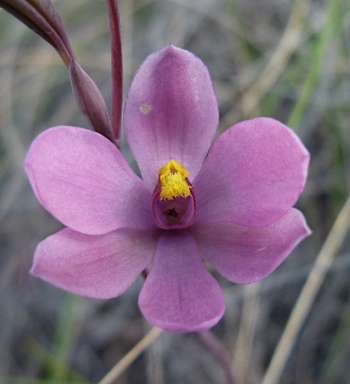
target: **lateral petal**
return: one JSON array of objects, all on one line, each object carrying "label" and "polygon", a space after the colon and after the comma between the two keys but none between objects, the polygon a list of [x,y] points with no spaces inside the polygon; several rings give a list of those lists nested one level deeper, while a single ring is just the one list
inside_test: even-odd
[{"label": "lateral petal", "polygon": [[76,294],[96,298],[106,299],[118,296],[129,287],[152,260],[156,245],[156,239],[149,231],[123,229],[103,235],[92,236],[79,233],[66,228],[43,240],[38,246],[35,253],[33,266],[31,270],[32,274],[56,286]]},{"label": "lateral petal", "polygon": [[276,269],[300,241],[311,233],[301,212],[292,208],[286,215],[276,222],[268,226],[256,228],[239,226],[233,223],[226,222],[209,224],[193,228],[193,234],[195,238],[202,257],[211,263],[214,268],[226,278],[231,281],[236,283],[243,284],[252,283],[260,280],[268,275]]},{"label": "lateral petal", "polygon": [[213,145],[200,172],[193,183],[196,194],[197,211],[196,222],[200,224],[223,221],[231,221],[239,225],[257,227],[269,225],[280,218],[295,204],[305,185],[309,160],[309,153],[294,132],[278,121],[268,118],[258,118],[238,123],[223,133]]},{"label": "lateral petal", "polygon": [[32,144],[25,160],[25,168],[30,182],[37,197],[43,206],[54,216],[65,225],[79,232],[92,235],[103,234],[122,227],[141,228],[148,228],[154,226],[151,211],[151,193],[144,184],[133,172],[118,149],[108,140],[100,134],[81,128],[65,126],[59,126],[47,130],[40,134]]}]

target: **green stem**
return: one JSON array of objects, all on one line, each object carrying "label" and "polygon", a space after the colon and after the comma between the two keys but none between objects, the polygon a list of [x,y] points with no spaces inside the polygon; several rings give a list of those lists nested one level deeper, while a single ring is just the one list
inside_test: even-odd
[{"label": "green stem", "polygon": [[60,317],[59,319],[54,337],[55,353],[55,358],[50,360],[48,367],[48,377],[51,379],[66,379],[67,371],[62,369],[62,364],[66,365],[75,339],[74,335],[76,330],[77,316],[81,302],[81,298],[77,296],[68,294]]},{"label": "green stem", "polygon": [[57,359],[56,355],[52,354],[36,341],[31,339],[27,342],[27,347],[31,355],[39,362],[45,367],[55,366],[58,371],[58,369],[62,372],[61,376],[65,379],[60,379],[51,377],[43,379],[10,379],[10,378],[5,381],[6,384],[18,383],[22,384],[31,383],[40,383],[40,382],[48,384],[67,384],[71,383],[78,384],[88,384],[90,383],[79,374],[71,369],[68,365],[61,361]]}]

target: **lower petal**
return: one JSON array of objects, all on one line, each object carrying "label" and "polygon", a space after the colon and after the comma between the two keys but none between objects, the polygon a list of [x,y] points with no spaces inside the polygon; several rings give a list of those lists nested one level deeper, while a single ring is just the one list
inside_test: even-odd
[{"label": "lower petal", "polygon": [[195,241],[191,235],[183,231],[172,231],[163,235],[158,241],[153,268],[148,276],[139,296],[139,306],[144,316],[153,324],[167,331],[180,332],[189,332],[205,330],[215,325],[223,315],[225,307],[223,295],[219,285],[206,268],[199,254]]},{"label": "lower petal", "polygon": [[31,273],[56,286],[79,295],[105,299],[118,296],[129,287],[152,260],[156,244],[156,240],[152,233],[144,231],[123,229],[104,235],[92,236],[79,233],[66,228],[47,238],[39,244],[35,252],[34,261]]},{"label": "lower petal", "polygon": [[274,224],[264,227],[257,228],[247,227],[242,227],[235,224],[226,222],[200,226],[194,228],[194,235],[200,251],[203,258],[211,263],[216,270],[229,280],[236,283],[243,284],[252,283],[260,280],[268,275],[276,269],[300,241],[311,233],[301,212],[295,209],[291,209],[287,214]]}]

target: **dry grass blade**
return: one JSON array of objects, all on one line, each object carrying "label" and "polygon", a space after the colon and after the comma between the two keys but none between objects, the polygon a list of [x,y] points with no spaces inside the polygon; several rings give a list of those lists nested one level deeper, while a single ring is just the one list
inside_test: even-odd
[{"label": "dry grass blade", "polygon": [[299,332],[319,290],[331,265],[332,261],[340,247],[350,226],[350,194],[347,200],[337,218],[319,254],[296,303],[283,334],[276,348],[269,367],[261,384],[274,384],[278,383],[286,362],[294,345],[297,336]]},{"label": "dry grass blade", "polygon": [[250,364],[251,358],[253,355],[252,350],[254,347],[254,340],[256,336],[257,324],[259,320],[260,304],[259,292],[260,288],[260,283],[257,283],[245,286],[244,291],[245,292],[244,296],[243,307],[240,324],[237,341],[232,364],[236,373],[238,383],[244,383],[248,382],[249,372],[251,369]]},{"label": "dry grass blade", "polygon": [[129,351],[114,367],[98,384],[113,384],[116,379],[126,370],[145,349],[153,343],[162,332],[160,328],[153,327],[144,337],[144,338]]},{"label": "dry grass blade", "polygon": [[273,86],[286,67],[290,58],[297,47],[302,36],[303,29],[310,5],[310,1],[296,0],[293,9],[286,27],[278,45],[267,65],[259,77],[244,94],[240,103],[240,108],[234,110],[229,114],[225,118],[221,125],[224,127],[232,125],[232,122],[238,122],[242,117],[249,117],[258,106],[260,101],[264,96]]}]

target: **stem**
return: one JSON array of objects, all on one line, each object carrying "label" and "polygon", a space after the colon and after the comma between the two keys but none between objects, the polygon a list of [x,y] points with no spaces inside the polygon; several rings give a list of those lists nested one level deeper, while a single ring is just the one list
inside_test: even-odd
[{"label": "stem", "polygon": [[112,129],[117,143],[119,144],[121,132],[122,99],[123,93],[123,76],[122,53],[121,33],[120,22],[120,17],[117,0],[107,0],[107,3],[109,15],[111,38],[111,61],[112,83],[112,111],[111,115],[112,123]]},{"label": "stem", "polygon": [[236,382],[232,371],[231,360],[229,355],[223,344],[214,336],[214,334],[209,331],[203,331],[205,332],[196,333],[199,339],[212,353],[218,362],[222,367],[224,371],[226,378],[228,384],[235,384]]}]

